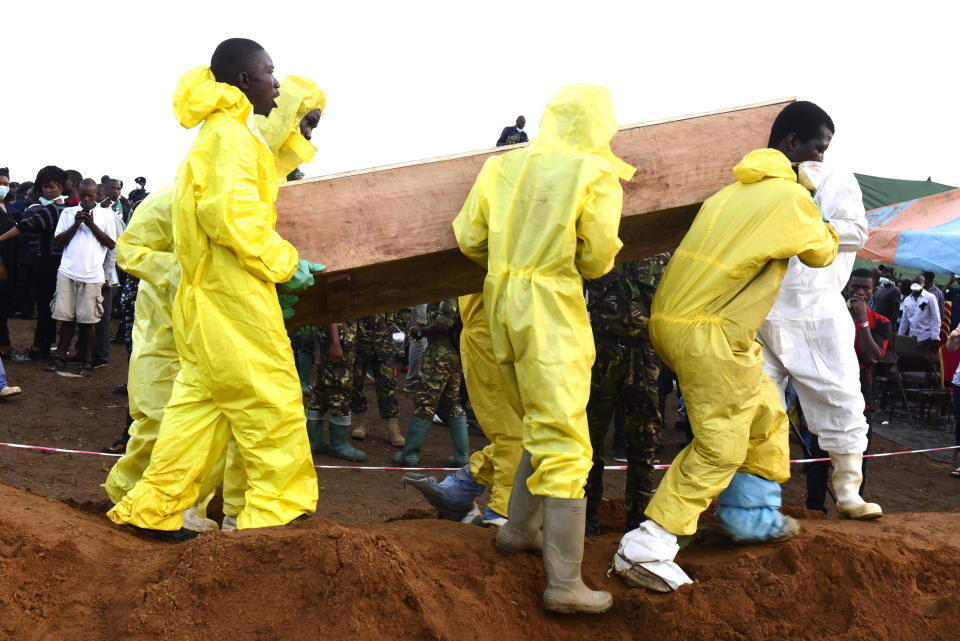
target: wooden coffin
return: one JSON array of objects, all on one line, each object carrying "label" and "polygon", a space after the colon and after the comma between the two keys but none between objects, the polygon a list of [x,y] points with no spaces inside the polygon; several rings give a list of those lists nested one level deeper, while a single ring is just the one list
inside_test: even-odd
[{"label": "wooden coffin", "polygon": [[[281,186],[278,204],[278,232],[296,246],[304,258],[327,265],[327,272],[317,277],[317,285],[301,297],[293,324],[322,324],[480,291],[484,271],[459,253],[451,226],[486,158],[515,147],[503,147],[451,156],[296,181]],[[677,247],[704,199],[733,180],[732,167],[749,151],[766,146],[773,119],[793,98],[624,127],[612,140],[612,151],[639,170],[626,185],[620,234],[624,247],[617,260],[630,260]]]}]

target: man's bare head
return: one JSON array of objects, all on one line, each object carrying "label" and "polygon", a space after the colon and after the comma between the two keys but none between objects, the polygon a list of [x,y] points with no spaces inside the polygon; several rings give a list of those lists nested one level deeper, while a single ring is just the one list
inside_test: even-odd
[{"label": "man's bare head", "polygon": [[272,60],[263,47],[254,41],[243,38],[231,38],[220,43],[213,54],[209,68],[217,81],[237,87],[245,94],[252,104],[256,114],[267,116],[276,105],[275,99],[279,96],[279,83],[274,76],[274,68]]},{"label": "man's bare head", "polygon": [[824,154],[829,146],[835,131],[834,123],[828,114],[816,104],[806,101],[798,101],[788,105],[779,113],[772,126],[768,147],[781,151],[793,163],[808,161],[822,162]]}]

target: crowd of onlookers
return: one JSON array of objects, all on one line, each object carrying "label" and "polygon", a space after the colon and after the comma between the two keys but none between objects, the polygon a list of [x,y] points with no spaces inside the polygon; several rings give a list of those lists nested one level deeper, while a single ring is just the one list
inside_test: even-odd
[{"label": "crowd of onlookers", "polygon": [[[116,266],[116,241],[124,230],[136,205],[147,195],[144,177],[136,178],[137,187],[124,198],[122,181],[103,174],[98,180],[84,177],[78,172],[51,165],[41,169],[32,181],[12,182],[8,168],[0,168],[0,358],[15,363],[36,363],[50,371],[72,376],[92,376],[95,369],[108,365],[111,357],[110,344],[114,338],[112,321],[115,314],[124,319],[118,292],[127,279]],[[32,343],[19,349],[11,343],[8,326],[8,317],[36,320]],[[8,387],[0,362],[0,387],[11,395],[19,392],[19,388]],[[123,337],[125,324],[122,319],[117,338]]]}]

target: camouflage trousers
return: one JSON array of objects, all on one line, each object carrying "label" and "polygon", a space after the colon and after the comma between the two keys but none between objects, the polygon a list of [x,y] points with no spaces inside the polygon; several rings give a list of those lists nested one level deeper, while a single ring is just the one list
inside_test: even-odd
[{"label": "camouflage trousers", "polygon": [[399,417],[399,406],[397,396],[397,381],[394,366],[394,353],[391,345],[360,340],[355,347],[356,355],[351,392],[351,405],[354,413],[367,412],[368,404],[363,392],[367,373],[372,369],[379,412],[382,419]]},{"label": "camouflage trousers", "polygon": [[627,473],[625,494],[626,532],[638,526],[655,489],[653,463],[662,435],[662,421],[659,409],[658,385],[659,361],[651,345],[624,347],[612,340],[598,336],[596,340],[596,358],[592,371],[591,392],[587,408],[587,415],[593,453],[593,465],[585,487],[588,519],[596,517],[603,494],[603,474],[605,441],[617,403],[622,405],[626,445]]},{"label": "camouflage trousers", "polygon": [[451,346],[448,339],[432,337],[423,355],[420,375],[422,388],[414,396],[415,407],[414,416],[431,422],[434,415],[442,411],[444,416],[448,418],[463,416],[465,412],[459,402],[461,375],[461,366],[459,352]]},{"label": "camouflage trousers", "polygon": [[323,414],[328,413],[334,416],[351,416],[351,396],[354,383],[354,374],[356,357],[353,345],[343,343],[344,362],[335,364],[329,357],[330,342],[323,329],[317,336],[315,352],[315,377],[309,402],[306,409],[318,411]]}]

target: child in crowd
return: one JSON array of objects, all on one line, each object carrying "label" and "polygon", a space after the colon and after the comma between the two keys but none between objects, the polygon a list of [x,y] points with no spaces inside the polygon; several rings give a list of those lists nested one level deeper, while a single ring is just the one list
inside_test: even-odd
[{"label": "child in crowd", "polygon": [[59,354],[50,371],[59,371],[66,368],[65,356],[75,331],[74,323],[79,324],[85,350],[81,375],[92,376],[94,366],[93,362],[94,330],[103,313],[103,299],[101,291],[104,283],[104,262],[107,252],[115,247],[117,232],[114,215],[107,209],[96,206],[97,186],[93,180],[87,179],[80,183],[79,190],[80,202],[78,206],[65,209],[61,214],[55,232],[54,243],[63,249],[52,310],[53,319],[61,321]]}]

